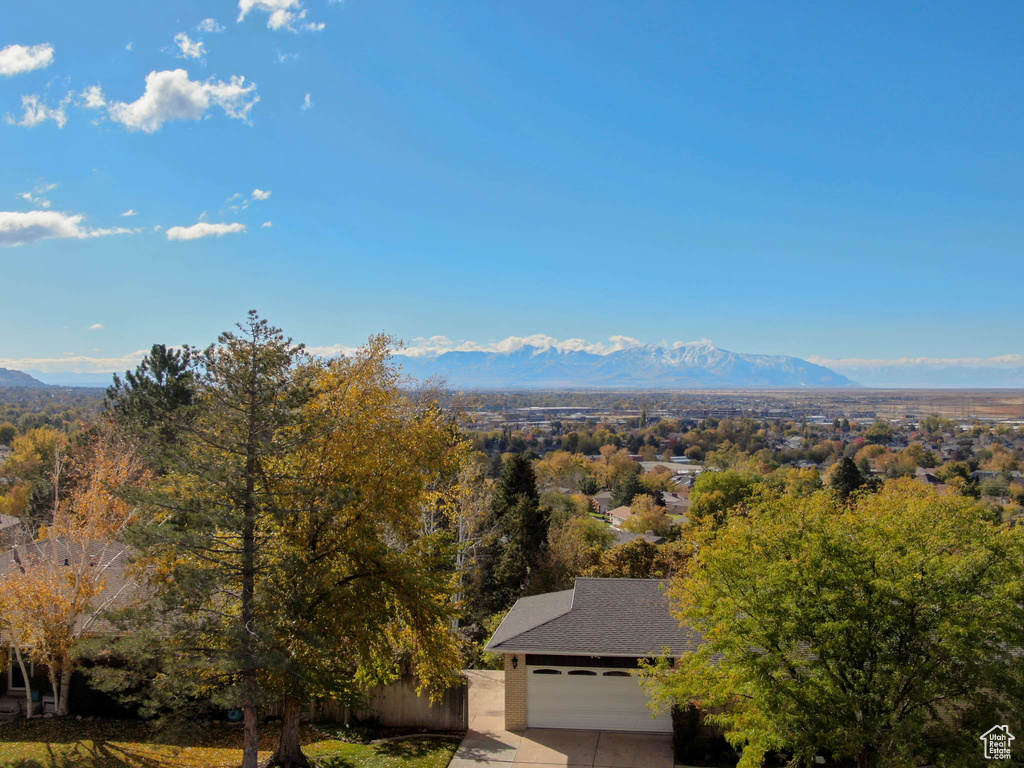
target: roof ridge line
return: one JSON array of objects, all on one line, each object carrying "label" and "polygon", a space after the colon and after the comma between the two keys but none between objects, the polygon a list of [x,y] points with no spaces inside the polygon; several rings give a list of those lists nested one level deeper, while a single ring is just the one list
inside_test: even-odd
[{"label": "roof ridge line", "polygon": [[[550,623],[555,620],[560,618],[571,612],[575,595],[575,583],[572,589],[573,597],[573,601],[571,601],[568,609],[542,622],[520,632],[507,639],[511,640],[521,635],[525,632],[528,632]],[[491,635],[491,639],[500,632],[501,627],[512,614],[514,610],[521,600],[526,599],[521,597],[516,602],[508,612]],[[502,644],[508,640],[498,643]]]}]

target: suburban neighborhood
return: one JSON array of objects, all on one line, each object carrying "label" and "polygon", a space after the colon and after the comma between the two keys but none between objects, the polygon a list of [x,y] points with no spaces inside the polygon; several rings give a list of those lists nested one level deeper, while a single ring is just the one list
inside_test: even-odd
[{"label": "suburban neighborhood", "polygon": [[426,3],[413,0],[54,0],[38,3],[0,2],[0,768],[973,768],[1024,763],[1024,556],[1024,314],[1016,279],[1024,256],[1024,6],[1019,3],[806,3],[550,0]]},{"label": "suburban neighborhood", "polygon": [[[373,339],[349,360],[302,360],[279,331],[254,314],[202,354],[154,346],[141,365],[105,391],[102,411],[82,410],[81,428],[13,399],[1,428],[12,449],[0,469],[4,543],[0,637],[6,652],[0,710],[8,725],[61,722],[158,734],[163,723],[196,716],[223,729],[218,738],[254,739],[271,764],[302,766],[352,732],[371,745],[435,733],[430,760],[460,768],[500,768],[504,763],[632,768],[739,764],[753,755],[763,765],[785,765],[807,749],[815,764],[870,766],[889,749],[888,732],[929,734],[913,754],[935,764],[985,717],[1015,718],[1012,694],[1020,669],[1015,612],[981,626],[969,619],[995,593],[1024,589],[1020,536],[1022,429],[1014,417],[957,419],[937,414],[895,422],[838,413],[827,419],[679,418],[641,407],[597,421],[595,412],[485,430],[447,399],[417,400],[389,379],[393,359],[384,339]],[[235,388],[248,366],[276,361],[280,395]],[[879,714],[861,730],[859,752],[830,739],[839,719],[870,709]],[[774,706],[799,725],[795,730],[750,731]],[[854,682],[866,652],[882,678],[867,689]],[[831,645],[850,636],[853,617],[870,616],[854,645]],[[878,568],[887,573],[889,601],[874,600]],[[876,622],[903,641],[894,646],[871,629]],[[940,650],[956,664],[938,668],[930,659]],[[272,754],[260,742],[268,734],[277,742]]]}]

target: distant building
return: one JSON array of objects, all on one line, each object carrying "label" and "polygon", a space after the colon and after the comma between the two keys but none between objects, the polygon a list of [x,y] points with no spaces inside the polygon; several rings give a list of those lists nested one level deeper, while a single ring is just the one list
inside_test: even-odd
[{"label": "distant building", "polygon": [[16,544],[21,543],[22,539],[22,531],[19,518],[12,516],[0,514],[0,549],[7,549]]},{"label": "distant building", "polygon": [[684,515],[688,513],[690,506],[690,502],[689,498],[676,493],[662,492],[662,502],[666,509],[666,513],[670,515]]},{"label": "distant building", "polygon": [[625,544],[637,539],[643,539],[651,544],[658,545],[665,543],[667,540],[666,538],[649,532],[641,534],[618,530],[614,530],[616,545]]},{"label": "distant building", "polygon": [[608,513],[612,497],[612,493],[609,491],[603,491],[591,497],[597,507],[598,513],[604,515]]},{"label": "distant building", "polygon": [[629,506],[621,506],[607,512],[609,521],[614,528],[620,528],[628,519],[632,517],[632,513]]}]

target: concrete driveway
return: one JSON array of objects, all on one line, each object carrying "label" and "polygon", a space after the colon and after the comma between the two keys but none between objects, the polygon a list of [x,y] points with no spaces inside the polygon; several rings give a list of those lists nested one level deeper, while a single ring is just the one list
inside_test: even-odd
[{"label": "concrete driveway", "polygon": [[475,670],[469,672],[469,730],[450,764],[450,768],[557,768],[673,768],[671,735],[600,731],[529,729],[520,734],[504,730],[504,672]]}]

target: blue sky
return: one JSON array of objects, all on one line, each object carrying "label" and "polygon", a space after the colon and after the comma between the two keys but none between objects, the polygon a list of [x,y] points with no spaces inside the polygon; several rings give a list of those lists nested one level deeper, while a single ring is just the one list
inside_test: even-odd
[{"label": "blue sky", "polygon": [[536,334],[601,342],[619,334],[647,342],[708,339],[728,349],[830,359],[975,358],[1020,354],[1024,317],[1018,280],[1024,239],[1024,103],[1022,92],[1024,5],[1009,3],[508,2],[430,4],[383,0],[260,0],[148,3],[51,1],[0,7],[0,226],[0,366],[50,370],[111,370],[154,342],[206,344],[253,307],[298,339],[317,346],[357,344],[373,332],[484,343]]}]

